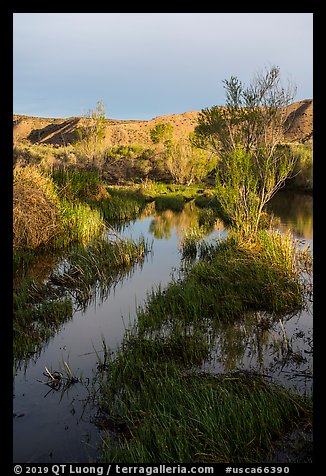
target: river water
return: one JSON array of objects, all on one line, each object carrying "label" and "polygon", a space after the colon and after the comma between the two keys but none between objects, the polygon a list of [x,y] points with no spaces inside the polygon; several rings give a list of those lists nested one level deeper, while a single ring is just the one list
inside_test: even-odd
[{"label": "river water", "polygon": [[[110,348],[115,349],[122,340],[125,330],[135,318],[137,307],[142,305],[150,291],[158,285],[165,286],[179,270],[181,257],[179,251],[184,234],[193,226],[195,210],[187,206],[181,214],[168,211],[157,214],[153,209],[148,209],[144,215],[121,230],[121,234],[135,239],[141,235],[152,245],[152,251],[141,266],[137,266],[129,276],[115,286],[104,301],[94,300],[85,311],[76,311],[73,315],[44,346],[40,354],[17,371],[14,377],[13,460],[18,463],[52,463],[89,462],[98,458],[102,432],[92,423],[95,411],[89,403],[90,389],[88,383],[92,380],[101,351],[103,339]],[[257,331],[257,319],[265,319],[262,315],[249,316],[236,325],[221,326],[213,357],[203,367],[215,372],[238,370],[252,370],[271,376],[274,380],[303,393],[312,393],[312,304],[307,302],[307,309],[294,316],[289,316],[277,321],[268,329]],[[282,192],[275,197],[269,207],[280,220],[280,230],[291,229],[296,237],[312,247],[313,241],[312,212],[312,196]],[[38,381],[46,380],[43,375],[45,367],[53,371],[62,370],[64,361],[68,362],[71,369],[82,380],[64,391],[52,389]],[[218,221],[206,239],[217,239],[226,235],[222,223]]]}]

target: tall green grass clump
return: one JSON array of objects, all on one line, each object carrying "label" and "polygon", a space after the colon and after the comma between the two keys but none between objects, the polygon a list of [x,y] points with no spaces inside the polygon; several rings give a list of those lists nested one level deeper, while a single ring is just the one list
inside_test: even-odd
[{"label": "tall green grass clump", "polygon": [[78,242],[84,244],[88,243],[92,238],[101,236],[104,232],[106,228],[103,216],[102,207],[102,203],[107,201],[110,197],[98,171],[76,170],[68,170],[58,169],[52,173],[52,178],[57,187],[59,195],[61,199],[61,216],[63,233],[57,239],[56,244],[60,246],[66,245],[72,242]]},{"label": "tall green grass clump", "polygon": [[61,226],[61,232],[54,242],[53,246],[58,248],[67,246],[73,243],[80,243],[85,245],[95,238],[103,235],[106,229],[106,226],[100,211],[92,208],[88,204],[80,202],[75,203],[64,199],[61,202],[60,212]]},{"label": "tall green grass clump", "polygon": [[[224,463],[259,463],[271,461],[276,440],[283,434],[303,422],[311,425],[312,409],[311,400],[295,395],[281,387],[269,383],[262,377],[239,372],[217,376],[185,369],[190,363],[195,363],[194,354],[189,353],[189,347],[195,348],[194,343],[187,344],[186,340],[180,341],[180,347],[172,346],[173,338],[164,343],[158,339],[143,339],[130,334],[125,338],[120,349],[114,354],[106,351],[102,360],[96,388],[96,396],[99,407],[99,422],[108,435],[104,441],[101,462],[152,463],[205,463],[209,462]],[[188,360],[179,363],[178,355],[188,356]]]},{"label": "tall green grass clump", "polygon": [[83,309],[90,303],[92,299],[99,295],[101,299],[106,298],[111,287],[118,283],[127,275],[131,273],[136,264],[142,265],[149,248],[143,237],[136,241],[125,239],[118,239],[111,241],[105,238],[94,240],[85,247],[79,246],[72,250],[66,258],[62,266],[52,273],[50,277],[50,281],[54,286],[58,286],[73,294],[75,300]]},{"label": "tall green grass clump", "polygon": [[177,212],[181,212],[183,209],[185,205],[186,201],[184,197],[184,196],[177,194],[171,194],[167,195],[163,195],[155,198],[155,208],[157,212],[159,212],[167,210],[171,210]]},{"label": "tall green grass clump", "polygon": [[127,190],[128,189],[121,189],[110,187],[108,190],[110,198],[101,204],[101,211],[106,221],[111,224],[115,224],[132,220],[138,218],[146,206],[147,201],[145,196],[139,193]]},{"label": "tall green grass clump", "polygon": [[291,152],[294,156],[296,161],[293,173],[294,177],[291,183],[292,187],[295,187],[307,190],[313,190],[313,147],[311,143],[306,143],[304,144],[295,144],[290,147]]},{"label": "tall green grass clump", "polygon": [[60,196],[61,196],[68,200],[77,200],[84,201],[97,200],[109,198],[109,195],[98,171],[94,170],[90,171],[84,170],[70,170],[58,169],[52,172],[52,178],[59,190]]}]

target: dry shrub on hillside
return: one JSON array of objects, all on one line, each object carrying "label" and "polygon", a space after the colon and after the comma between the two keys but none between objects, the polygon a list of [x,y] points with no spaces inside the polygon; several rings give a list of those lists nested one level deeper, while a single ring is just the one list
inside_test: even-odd
[{"label": "dry shrub on hillside", "polygon": [[14,248],[34,248],[47,243],[57,235],[60,230],[59,204],[53,183],[46,175],[42,173],[34,166],[28,166],[24,167],[16,166],[14,170],[13,207],[13,234]]}]

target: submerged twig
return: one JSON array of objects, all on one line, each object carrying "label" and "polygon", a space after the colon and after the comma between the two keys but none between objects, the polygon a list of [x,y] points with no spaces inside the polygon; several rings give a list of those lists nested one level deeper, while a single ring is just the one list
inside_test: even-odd
[{"label": "submerged twig", "polygon": [[58,390],[60,389],[64,391],[68,389],[72,385],[80,381],[75,375],[74,375],[66,361],[64,361],[64,365],[66,373],[66,377],[64,377],[63,373],[58,371],[50,371],[45,365],[45,372],[42,374],[48,378],[48,381],[37,380],[39,383],[47,385],[53,390]]}]

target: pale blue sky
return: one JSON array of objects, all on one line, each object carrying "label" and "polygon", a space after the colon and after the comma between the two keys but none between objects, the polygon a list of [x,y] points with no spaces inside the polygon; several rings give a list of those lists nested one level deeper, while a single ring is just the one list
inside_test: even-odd
[{"label": "pale blue sky", "polygon": [[13,34],[14,86],[13,113],[47,117],[67,117],[81,115],[90,109],[94,109],[98,100],[103,102],[107,118],[126,119],[150,119],[159,115],[178,113],[224,104],[225,98],[222,81],[234,75],[247,84],[255,73],[273,65],[279,66],[284,83],[289,79],[297,85],[296,101],[313,97],[313,13],[13,13]]}]

